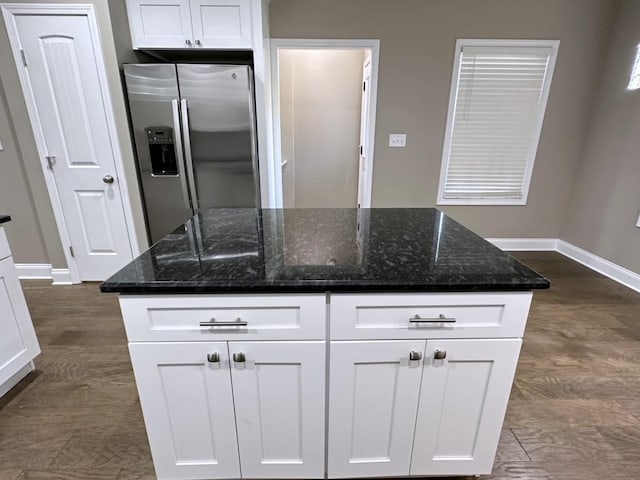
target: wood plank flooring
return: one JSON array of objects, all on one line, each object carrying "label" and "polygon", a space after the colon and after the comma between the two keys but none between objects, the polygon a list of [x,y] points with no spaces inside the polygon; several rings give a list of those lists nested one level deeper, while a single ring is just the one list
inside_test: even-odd
[{"label": "wood plank flooring", "polygon": [[[493,474],[482,478],[497,480],[515,479],[544,480],[640,479],[640,295],[553,252],[516,253],[517,257],[552,280],[552,289],[536,292]],[[0,401],[0,480],[80,479],[85,480],[154,479],[149,449],[126,346],[126,339],[115,295],[99,294],[97,284],[52,287],[47,281],[23,281],[23,286],[43,352],[36,360],[37,369]]]}]

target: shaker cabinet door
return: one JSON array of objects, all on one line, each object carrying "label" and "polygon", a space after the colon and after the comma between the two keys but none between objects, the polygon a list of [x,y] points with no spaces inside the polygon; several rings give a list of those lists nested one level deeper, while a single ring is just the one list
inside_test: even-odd
[{"label": "shaker cabinet door", "polygon": [[324,478],[325,341],[312,342],[230,342],[229,346],[241,466],[242,478]]},{"label": "shaker cabinet door", "polygon": [[332,342],[330,360],[328,473],[330,478],[352,477],[405,476],[409,475],[411,455],[423,362],[422,357],[425,347],[425,340],[405,340],[401,341],[362,341]]},{"label": "shaker cabinet door", "polygon": [[[22,290],[16,272],[12,257],[8,257],[0,261],[0,386],[36,357],[40,351],[35,332]],[[0,237],[2,232],[0,227]]]},{"label": "shaker cabinet door", "polygon": [[190,0],[194,42],[194,46],[204,48],[251,49],[252,45],[251,10],[251,0]]},{"label": "shaker cabinet door", "polygon": [[129,348],[156,472],[159,479],[201,479],[240,478],[240,473],[228,353],[226,342],[204,343],[130,343]]},{"label": "shaker cabinet door", "polygon": [[410,475],[461,475],[490,474],[493,464],[521,345],[521,339],[477,339],[473,340],[428,340],[427,344]]},{"label": "shaker cabinet door", "polygon": [[187,48],[193,45],[193,40],[191,18],[189,0],[127,0],[127,12],[131,33],[133,48]]}]

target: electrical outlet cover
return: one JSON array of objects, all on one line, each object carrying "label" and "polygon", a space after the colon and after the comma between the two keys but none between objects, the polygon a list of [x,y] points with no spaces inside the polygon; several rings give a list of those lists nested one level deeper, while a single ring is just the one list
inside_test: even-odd
[{"label": "electrical outlet cover", "polygon": [[389,147],[405,147],[406,145],[406,134],[390,134],[389,137]]}]

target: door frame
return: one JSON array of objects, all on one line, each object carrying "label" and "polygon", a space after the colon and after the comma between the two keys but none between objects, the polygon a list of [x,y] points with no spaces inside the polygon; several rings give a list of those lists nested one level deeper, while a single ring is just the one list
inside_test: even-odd
[{"label": "door frame", "polygon": [[69,271],[70,282],[55,282],[56,284],[81,283],[79,272],[76,260],[72,255],[69,247],[71,243],[64,214],[58,192],[54,173],[48,166],[46,158],[48,154],[44,135],[28,73],[22,64],[21,47],[15,16],[23,14],[86,16],[88,20],[92,46],[96,54],[97,72],[104,104],[109,137],[113,148],[114,160],[131,254],[132,258],[140,254],[129,192],[122,155],[121,142],[117,132],[115,117],[112,106],[112,98],[107,79],[106,64],[99,34],[94,4],[28,4],[2,3],[0,6],[7,31],[11,48],[34,137],[58,232]]},{"label": "door frame", "polygon": [[271,173],[270,190],[275,193],[275,204],[272,208],[283,208],[282,159],[279,82],[279,49],[369,49],[371,53],[370,105],[368,119],[368,140],[364,146],[367,162],[365,167],[367,174],[364,184],[364,194],[362,198],[366,199],[362,207],[371,208],[375,134],[380,39],[297,39],[273,38],[271,42],[271,89],[273,133],[273,155],[269,167]]}]

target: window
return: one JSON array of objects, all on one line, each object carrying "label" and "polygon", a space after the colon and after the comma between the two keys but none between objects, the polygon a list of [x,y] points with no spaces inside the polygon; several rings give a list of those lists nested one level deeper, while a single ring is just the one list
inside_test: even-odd
[{"label": "window", "polygon": [[456,50],[438,198],[438,204],[497,205],[525,205],[559,42],[555,41],[481,40],[459,40],[456,44]]}]

